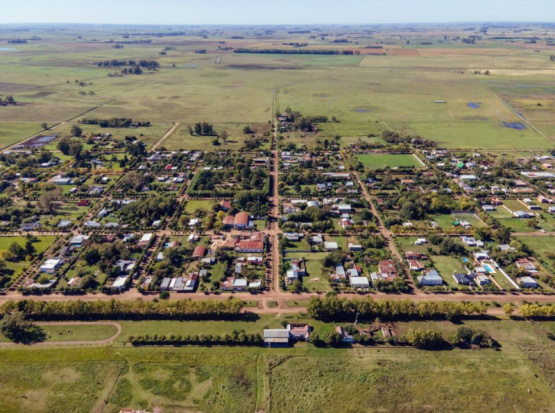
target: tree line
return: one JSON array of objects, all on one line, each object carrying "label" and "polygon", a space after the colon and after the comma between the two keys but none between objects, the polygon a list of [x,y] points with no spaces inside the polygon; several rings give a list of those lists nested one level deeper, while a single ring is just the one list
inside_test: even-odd
[{"label": "tree line", "polygon": [[260,346],[264,343],[261,334],[246,334],[244,330],[239,331],[235,330],[232,334],[216,335],[206,334],[194,335],[173,335],[175,334],[161,335],[156,334],[152,335],[141,335],[129,336],[126,340],[134,346],[147,345],[223,345]]},{"label": "tree line", "polygon": [[103,128],[108,128],[106,127],[115,128],[119,128],[142,127],[148,127],[152,125],[150,121],[143,122],[135,121],[131,118],[112,118],[108,119],[88,118],[83,119],[78,122],[82,124],[94,125],[98,125]]},{"label": "tree line", "polygon": [[97,67],[121,67],[125,66],[136,67],[144,68],[150,70],[155,70],[159,68],[159,62],[155,60],[146,60],[144,59],[136,61],[137,60],[123,60],[111,59],[113,60],[102,61],[97,63]]},{"label": "tree line", "polygon": [[298,54],[321,55],[360,55],[360,50],[338,50],[328,49],[324,50],[310,49],[260,49],[240,48],[234,49],[234,53],[238,53],[261,54]]},{"label": "tree line", "polygon": [[6,302],[0,306],[0,315],[5,315],[20,311],[28,318],[34,320],[85,320],[108,319],[224,319],[236,319],[241,317],[241,311],[244,305],[243,301],[233,298],[222,301],[216,300],[204,300],[194,301],[190,299],[174,300],[170,301],[164,300],[148,302],[144,301],[121,301],[117,300],[84,302],[80,300],[72,301],[38,301],[26,300]]},{"label": "tree line", "polygon": [[467,316],[479,316],[487,313],[487,305],[481,302],[429,301],[414,302],[410,300],[374,300],[370,297],[361,299],[348,299],[331,296],[326,298],[312,297],[307,308],[308,314],[315,319],[329,321],[354,320],[357,315],[359,320],[373,320],[377,317],[390,320],[399,319],[445,319],[449,320]]}]

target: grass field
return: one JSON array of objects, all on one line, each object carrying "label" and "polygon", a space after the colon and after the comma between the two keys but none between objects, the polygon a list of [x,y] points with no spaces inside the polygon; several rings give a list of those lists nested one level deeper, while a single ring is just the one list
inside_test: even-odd
[{"label": "grass field", "polygon": [[538,254],[544,260],[551,266],[551,270],[553,270],[555,263],[554,259],[548,257],[548,253],[553,253],[553,246],[552,239],[546,241],[545,237],[518,237],[518,239],[524,243],[530,248]]},{"label": "grass field", "polygon": [[[555,399],[552,387],[555,383],[552,346],[546,335],[548,331],[555,332],[555,322],[527,322],[505,319],[495,321],[471,320],[456,324],[448,322],[413,322],[393,323],[397,335],[404,335],[409,328],[419,327],[440,331],[446,338],[462,325],[489,332],[501,345],[500,351],[478,350],[429,351],[398,347],[335,349],[318,349],[306,344],[290,349],[270,349],[235,347],[159,347],[129,348],[116,341],[116,347],[69,347],[60,348],[24,347],[0,348],[0,375],[4,391],[0,393],[2,411],[69,411],[82,412],[95,411],[108,401],[103,411],[116,412],[122,408],[149,409],[160,406],[164,411],[251,412],[259,409],[270,412],[300,411],[360,411],[361,405],[371,412],[379,399],[379,411],[401,411],[444,410],[463,413],[471,403],[476,411],[521,411],[550,412]],[[161,322],[157,321],[121,322],[126,334],[168,334],[168,329],[175,334],[222,334],[234,328],[260,332],[263,327],[279,327],[282,320],[303,321],[299,316],[285,315],[280,317],[268,316],[253,322]],[[318,332],[331,331],[335,325],[309,321]]]},{"label": "grass field", "polygon": [[[40,326],[45,334],[46,338],[45,343],[52,342],[65,342],[69,343],[77,341],[98,341],[107,339],[115,335],[117,331],[116,327],[112,325],[101,325],[97,324],[81,325],[68,325],[46,324],[41,324]],[[0,343],[11,342],[0,333]]]},{"label": "grass field", "polygon": [[[176,121],[182,125],[163,145],[169,149],[238,149],[245,137],[240,131],[245,125],[266,123],[272,119],[272,110],[283,110],[288,106],[307,115],[324,115],[339,120],[320,125],[317,138],[307,138],[309,146],[317,139],[340,137],[342,146],[360,139],[371,141],[367,136],[391,129],[418,135],[438,142],[442,147],[502,150],[552,149],[555,136],[555,126],[551,104],[554,92],[548,59],[527,49],[488,41],[479,46],[465,45],[438,37],[430,47],[416,42],[404,45],[391,37],[381,37],[391,43],[385,56],[342,56],[220,53],[215,39],[200,39],[196,36],[168,37],[176,49],[164,56],[158,55],[162,47],[157,38],[152,44],[128,44],[124,49],[115,49],[103,42],[113,38],[113,32],[108,29],[88,33],[99,41],[93,42],[60,32],[53,33],[35,32],[42,37],[41,47],[30,44],[2,52],[0,93],[12,93],[22,105],[3,108],[0,112],[0,144],[15,142],[35,132],[41,122],[53,123],[69,121],[62,129],[62,133],[86,112],[88,117],[131,117],[138,120],[150,120],[154,126],[148,131],[119,131],[121,135],[143,133],[143,140],[151,146]],[[108,77],[114,68],[100,68],[90,62],[112,59],[142,59],[158,59],[161,70],[139,76]],[[188,136],[187,126],[202,121],[213,122],[217,131],[228,130],[231,139],[220,147],[213,147],[211,140]],[[531,127],[518,131],[504,127],[502,122],[518,122],[523,120],[515,111],[520,112],[546,136],[537,133]],[[250,44],[256,47],[266,47],[272,42],[267,39],[232,40],[226,35],[220,38],[238,47]],[[472,68],[489,66],[493,76],[473,76]],[[333,44],[326,40],[304,39],[318,49]],[[198,44],[205,44],[210,53],[200,55],[193,53]],[[362,43],[378,41],[360,32]],[[481,102],[479,109],[468,108],[468,102]],[[435,104],[434,100],[445,100],[447,104]],[[276,93],[276,104],[273,108],[274,89]],[[286,38],[304,38],[285,34]],[[81,87],[75,80],[86,82]]]},{"label": "grass field", "polygon": [[374,169],[388,167],[392,168],[399,167],[407,167],[422,168],[423,164],[413,155],[399,155],[377,154],[366,154],[362,155],[357,155],[358,160],[362,163],[365,168]]}]

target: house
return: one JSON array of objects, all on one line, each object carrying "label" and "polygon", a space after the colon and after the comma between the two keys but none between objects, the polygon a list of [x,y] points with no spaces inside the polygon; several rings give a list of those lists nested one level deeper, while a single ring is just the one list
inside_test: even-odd
[{"label": "house", "polygon": [[415,245],[422,245],[427,243],[427,240],[424,238],[419,238],[415,241]]},{"label": "house", "polygon": [[314,235],[310,237],[310,243],[313,244],[318,245],[323,243],[323,236],[321,235]]},{"label": "house", "polygon": [[250,217],[248,212],[239,212],[234,218],[234,228],[237,229],[244,229],[248,228],[249,224],[249,221]]},{"label": "house", "polygon": [[350,335],[344,330],[342,326],[336,326],[335,328],[335,332],[339,334],[341,338],[341,342],[346,344],[350,344],[355,343],[355,340],[352,335]]},{"label": "house", "polygon": [[41,265],[39,269],[41,273],[53,274],[63,265],[63,261],[61,259],[57,258],[52,258],[54,259],[47,259],[43,265]]},{"label": "house", "polygon": [[359,290],[367,290],[370,288],[370,284],[368,279],[369,278],[365,277],[355,276],[357,277],[350,277],[350,280],[351,288]]},{"label": "house", "polygon": [[491,205],[483,205],[482,208],[484,211],[490,211],[488,212],[495,211],[495,207]]},{"label": "house", "polygon": [[120,268],[120,272],[123,273],[129,273],[133,271],[135,267],[135,261],[133,260],[125,260],[121,259],[116,262],[114,266],[116,266]]},{"label": "house", "polygon": [[288,324],[287,329],[289,332],[290,338],[297,341],[308,341],[312,330],[311,326],[307,324]]},{"label": "house", "polygon": [[538,287],[538,283],[531,277],[530,276],[527,276],[523,277],[517,278],[518,283],[520,284],[522,288],[536,288]]},{"label": "house", "polygon": [[196,234],[191,233],[186,240],[191,243],[198,242],[199,238],[200,237]]},{"label": "house", "polygon": [[194,259],[203,258],[206,253],[206,247],[202,245],[196,246],[193,252],[193,256],[192,256]]},{"label": "house", "polygon": [[189,219],[188,226],[192,228],[196,226],[200,225],[201,222],[200,219],[196,218]]},{"label": "house", "polygon": [[550,212],[548,213],[555,214],[555,206],[549,206],[548,210]]},{"label": "house", "polygon": [[118,276],[114,281],[111,286],[112,289],[116,289],[117,290],[122,291],[125,289],[127,281],[129,277],[128,275],[124,275],[122,276]]},{"label": "house", "polygon": [[170,284],[170,290],[177,292],[193,292],[196,288],[198,281],[198,274],[194,273],[190,273],[186,275],[188,276],[174,278]]},{"label": "house", "polygon": [[170,284],[172,280],[172,278],[166,277],[164,277],[160,285],[160,291],[168,291],[170,287]]},{"label": "house", "polygon": [[76,248],[78,248],[82,247],[84,241],[88,240],[90,237],[91,236],[83,235],[77,235],[70,239],[70,245]]},{"label": "house", "polygon": [[264,343],[265,347],[288,347],[290,342],[290,333],[288,329],[264,329],[263,333]]},{"label": "house", "polygon": [[363,249],[362,245],[355,244],[351,243],[348,243],[348,250],[351,251],[362,251]]},{"label": "house", "polygon": [[295,233],[285,232],[284,234],[283,232],[283,237],[289,241],[297,242],[298,241],[303,238],[303,234],[301,233]]},{"label": "house", "polygon": [[66,228],[72,225],[72,221],[68,220],[62,220],[58,223],[57,227],[60,228]]},{"label": "house", "polygon": [[474,258],[474,260],[478,263],[482,262],[481,261],[490,259],[489,254],[487,251],[482,251],[480,252],[476,252],[473,254]]},{"label": "house", "polygon": [[294,268],[290,268],[290,269],[286,271],[286,284],[289,285],[293,283],[294,281],[299,279],[299,277],[298,270]]},{"label": "house", "polygon": [[378,265],[379,271],[380,274],[384,274],[388,277],[392,279],[399,276],[397,269],[393,260],[383,260],[385,261],[381,261]]},{"label": "house", "polygon": [[32,231],[37,229],[40,227],[40,223],[38,222],[32,222],[30,223],[23,223],[21,226],[21,231]]},{"label": "house", "polygon": [[472,247],[476,246],[476,240],[472,237],[463,236],[462,235],[461,240],[465,245]]},{"label": "house", "polygon": [[523,211],[516,211],[512,213],[517,218],[533,218],[535,215],[531,213]]},{"label": "house", "polygon": [[228,200],[222,200],[219,204],[219,208],[224,211],[226,212],[230,210],[231,208],[231,202]]},{"label": "house", "polygon": [[327,251],[333,251],[338,250],[338,246],[337,242],[325,242],[324,245],[324,249]]},{"label": "house", "polygon": [[341,204],[337,205],[337,210],[341,213],[351,213],[352,211],[351,205],[349,204]]},{"label": "house", "polygon": [[153,238],[153,234],[151,233],[144,233],[138,243],[139,246],[145,246],[149,244]]},{"label": "house", "polygon": [[224,218],[222,221],[224,229],[225,228],[232,228],[234,224],[235,218],[233,215],[229,215],[225,217]]},{"label": "house", "polygon": [[491,281],[487,275],[483,274],[479,275],[477,275],[474,280],[475,280],[476,284],[480,286],[487,285],[491,284]]},{"label": "house", "polygon": [[418,281],[421,286],[439,286],[443,284],[443,280],[439,274],[436,270],[431,270],[422,275],[417,277]]},{"label": "house", "polygon": [[241,240],[235,248],[236,252],[247,253],[262,253],[264,248],[264,243],[265,242],[261,241]]},{"label": "house", "polygon": [[454,272],[453,275],[454,278],[458,285],[466,285],[468,286],[471,285],[473,281],[473,277],[470,276],[470,274],[467,274]]},{"label": "house", "polygon": [[534,262],[529,259],[523,258],[516,260],[515,264],[519,269],[524,270],[528,273],[531,274],[536,274],[539,272],[534,263]]},{"label": "house", "polygon": [[407,260],[409,265],[409,269],[412,271],[420,271],[424,269],[424,267],[423,263],[417,260]]}]

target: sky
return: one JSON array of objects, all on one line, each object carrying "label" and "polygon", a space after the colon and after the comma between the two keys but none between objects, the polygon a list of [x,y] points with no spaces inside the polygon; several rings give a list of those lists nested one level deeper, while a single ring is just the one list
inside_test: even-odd
[{"label": "sky", "polygon": [[500,21],[555,22],[555,0],[361,0],[136,0],[0,0],[0,23],[86,23],[131,24],[207,25],[302,24],[372,24],[395,23],[423,23]]}]

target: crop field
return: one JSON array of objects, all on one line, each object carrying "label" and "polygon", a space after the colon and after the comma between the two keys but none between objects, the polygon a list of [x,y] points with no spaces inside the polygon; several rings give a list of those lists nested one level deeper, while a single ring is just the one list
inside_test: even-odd
[{"label": "crop field", "polygon": [[358,155],[357,157],[364,167],[372,169],[382,168],[387,167],[393,168],[400,167],[407,167],[422,168],[423,164],[413,155],[401,155],[379,154],[365,154],[363,155]]}]

